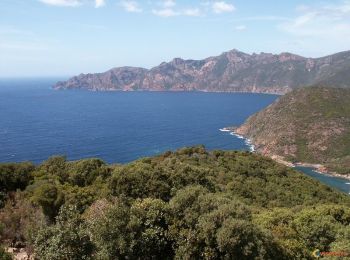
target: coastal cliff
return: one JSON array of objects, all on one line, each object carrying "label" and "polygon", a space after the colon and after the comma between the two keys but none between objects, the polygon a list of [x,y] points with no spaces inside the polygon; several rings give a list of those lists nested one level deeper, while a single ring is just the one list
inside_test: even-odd
[{"label": "coastal cliff", "polygon": [[350,89],[322,87],[309,87],[295,90],[288,94],[281,97],[275,102],[263,110],[248,118],[246,122],[235,130],[236,133],[244,136],[252,140],[258,152],[269,156],[277,160],[297,163],[295,162],[305,163],[309,166],[314,166],[321,171],[327,171],[341,174],[350,178]]},{"label": "coastal cliff", "polygon": [[249,54],[235,50],[231,50],[220,55],[200,60],[187,60],[176,58],[169,62],[164,62],[154,68],[148,69],[132,67],[123,67],[115,68],[103,73],[81,74],[66,81],[62,81],[55,84],[54,89],[81,89],[95,91],[197,91],[220,92],[239,92],[285,94],[298,87],[325,82],[333,86],[346,87],[349,77],[347,72],[350,71],[350,51],[319,58],[307,58],[289,53],[273,54],[269,53]]}]

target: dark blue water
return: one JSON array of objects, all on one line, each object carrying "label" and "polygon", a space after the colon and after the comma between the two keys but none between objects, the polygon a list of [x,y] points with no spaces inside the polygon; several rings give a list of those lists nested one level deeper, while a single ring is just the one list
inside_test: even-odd
[{"label": "dark blue water", "polygon": [[248,149],[243,140],[235,138],[227,133],[220,132],[219,128],[232,125],[239,125],[250,115],[266,106],[275,100],[277,96],[253,94],[237,94],[185,92],[174,93],[164,92],[98,92],[76,91],[55,91],[49,88],[57,80],[37,80],[7,81],[3,80],[0,84],[0,162],[31,160],[38,163],[53,155],[65,155],[71,160],[89,157],[99,157],[108,162],[115,162],[122,163],[131,161],[141,157],[158,154],[167,150],[172,150],[185,146],[203,144],[209,149]]},{"label": "dark blue water", "polygon": [[[0,80],[0,162],[15,162],[28,160],[39,163],[54,155],[66,155],[69,160],[73,160],[90,157],[98,157],[110,163],[125,163],[142,157],[155,155],[168,150],[173,150],[181,147],[202,144],[208,149],[245,150],[249,149],[242,139],[237,138],[226,132],[220,132],[219,128],[241,124],[251,115],[273,102],[278,96],[258,94],[205,93],[191,92],[96,92],[74,91],[55,91],[50,88],[58,79],[25,79],[21,80]],[[346,191],[344,187],[348,186],[345,181],[335,179],[325,181],[330,185]],[[324,175],[315,173],[314,178],[324,181]]]},{"label": "dark blue water", "polygon": [[343,178],[333,177],[328,175],[322,174],[315,172],[312,168],[304,167],[296,167],[294,168],[298,170],[313,178],[317,179],[321,182],[325,184],[347,193],[350,194],[350,180],[345,179]]}]

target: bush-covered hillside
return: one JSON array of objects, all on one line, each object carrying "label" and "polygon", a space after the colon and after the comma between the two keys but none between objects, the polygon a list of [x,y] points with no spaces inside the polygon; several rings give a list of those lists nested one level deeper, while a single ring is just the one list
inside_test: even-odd
[{"label": "bush-covered hillside", "polygon": [[296,90],[280,98],[265,109],[250,117],[242,126],[237,129],[237,132],[252,139],[261,153],[268,155],[279,155],[290,161],[323,164],[330,170],[343,174],[350,174],[350,90],[348,89],[321,87],[309,87]]},{"label": "bush-covered hillside", "polygon": [[[336,191],[296,171],[276,163],[270,159],[249,152],[223,151],[208,152],[202,147],[191,147],[149,158],[144,158],[125,165],[108,165],[97,158],[70,162],[63,157],[53,157],[37,167],[29,163],[0,164],[1,209],[0,214],[0,239],[4,247],[25,247],[25,251],[39,259],[247,259],[312,259],[311,252],[316,249],[323,251],[350,251],[350,198],[345,194]],[[0,249],[0,259],[6,259],[4,250]]]}]

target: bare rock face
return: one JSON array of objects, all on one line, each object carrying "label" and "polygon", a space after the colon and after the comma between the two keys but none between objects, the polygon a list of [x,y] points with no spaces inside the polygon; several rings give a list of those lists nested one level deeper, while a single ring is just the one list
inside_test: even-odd
[{"label": "bare rock face", "polygon": [[290,53],[282,53],[278,55],[267,53],[254,54],[250,55],[236,50],[233,50],[214,57],[210,57],[203,60],[184,60],[180,58],[176,58],[169,62],[165,62],[149,70],[143,68],[127,67],[114,68],[104,73],[88,74],[81,74],[63,82],[58,82],[53,88],[58,89],[83,89],[97,91],[136,91],[140,90],[147,91],[192,91],[231,92],[251,92],[284,94],[298,87],[325,82],[329,85],[347,87],[350,79],[350,52],[344,52],[317,59],[306,58]]},{"label": "bare rock face", "polygon": [[58,82],[53,88],[60,89],[77,89],[99,90],[103,91],[110,90],[136,90],[141,86],[144,79],[145,74],[147,70],[142,68],[124,67],[112,69],[104,73],[88,74],[81,74],[77,76],[73,77],[67,81],[63,82]]}]

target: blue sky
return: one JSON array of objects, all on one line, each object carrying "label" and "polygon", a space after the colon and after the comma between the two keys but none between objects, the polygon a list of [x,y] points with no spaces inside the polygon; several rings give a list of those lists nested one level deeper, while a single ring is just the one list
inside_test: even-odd
[{"label": "blue sky", "polygon": [[191,59],[199,59],[220,54],[225,51],[236,49],[249,53],[269,52],[278,53],[286,51],[310,57],[318,57],[350,49],[350,1],[340,0],[319,1],[311,0],[202,0],[91,0],[0,0],[0,77],[55,76],[67,76],[81,73],[105,71],[113,67],[124,66],[137,66],[149,68],[176,57]]}]

